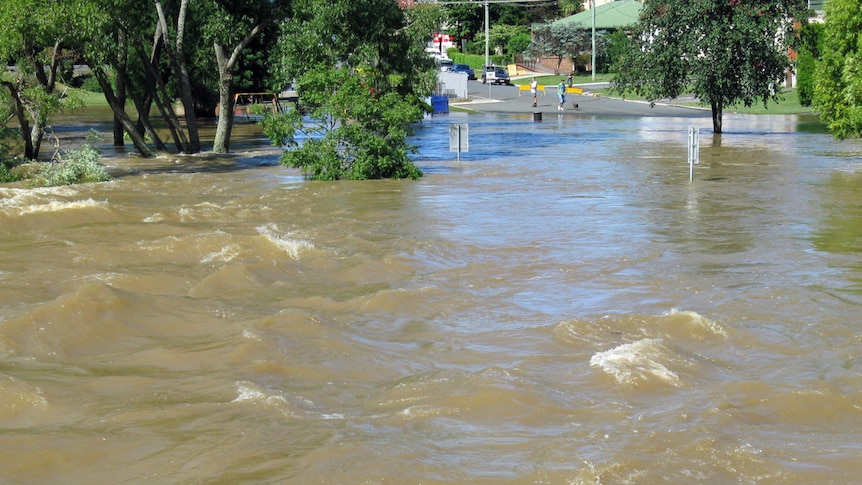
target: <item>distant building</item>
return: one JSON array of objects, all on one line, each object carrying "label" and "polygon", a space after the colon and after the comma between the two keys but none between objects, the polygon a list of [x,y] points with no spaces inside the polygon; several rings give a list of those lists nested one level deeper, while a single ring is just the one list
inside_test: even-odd
[{"label": "distant building", "polygon": [[[598,7],[611,2],[615,1],[617,0],[584,0],[583,4],[584,6],[584,10],[589,10],[592,6],[594,2],[597,8]],[[637,0],[640,1],[642,4],[642,0]]]},{"label": "distant building", "polygon": [[812,9],[818,12],[822,12],[826,3],[827,3],[827,0],[809,0],[808,5],[809,9]]},{"label": "distant building", "polygon": [[816,22],[822,22],[824,17],[824,9],[827,2],[828,4],[828,0],[808,0],[808,8],[813,11],[813,17],[809,20]]}]

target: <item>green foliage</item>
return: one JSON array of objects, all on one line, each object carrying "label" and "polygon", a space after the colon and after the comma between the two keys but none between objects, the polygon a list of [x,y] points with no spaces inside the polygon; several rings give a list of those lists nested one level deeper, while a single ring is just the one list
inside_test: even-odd
[{"label": "green foliage", "polygon": [[447,55],[456,64],[466,64],[478,72],[482,69],[484,62],[484,56],[476,54],[466,54],[457,52],[456,50],[450,49]]},{"label": "green foliage", "polygon": [[421,100],[430,94],[436,82],[437,65],[424,53],[423,45],[439,21],[439,10],[434,7],[419,7],[406,14],[391,0],[336,0],[326,3],[307,0],[297,2],[292,20],[285,23],[279,46],[281,55],[276,69],[284,81],[295,80],[303,110],[266,115],[263,122],[265,133],[274,143],[287,147],[281,161],[286,165],[300,169],[307,178],[322,180],[386,178],[419,178],[422,172],[407,158],[412,149],[406,142],[412,124],[421,119],[427,107]]},{"label": "green foliage", "polygon": [[615,72],[625,53],[628,49],[631,41],[626,32],[622,30],[618,30],[603,36],[606,40],[604,49],[597,50],[597,64],[598,72],[606,73],[611,72]]},{"label": "green foliage", "polygon": [[[509,55],[520,54],[521,51],[515,52],[509,51],[508,48],[511,39],[519,37],[529,36],[530,32],[528,28],[523,26],[509,25],[504,24],[500,25],[492,25],[489,31],[490,41],[490,45],[492,52],[498,51]],[[516,40],[516,47],[519,41]]]},{"label": "green foliage", "polygon": [[565,17],[573,15],[583,11],[584,5],[583,1],[577,0],[559,0],[561,15]]},{"label": "green foliage", "polygon": [[862,12],[858,0],[831,0],[826,4],[825,23],[821,47],[821,59],[818,63],[813,105],[831,133],[838,139],[862,136]]},{"label": "green foliage", "polygon": [[776,87],[791,66],[788,50],[795,38],[794,19],[804,21],[807,17],[807,3],[802,0],[667,0],[660,2],[645,2],[639,22],[634,27],[632,44],[618,63],[615,84],[616,90],[621,93],[634,93],[650,100],[675,98],[684,93],[692,93],[712,108],[714,132],[721,133],[721,118],[724,107],[739,103],[747,107],[759,101],[765,105],[781,92]]},{"label": "green foliage", "polygon": [[31,185],[45,187],[67,185],[82,183],[108,181],[112,178],[107,172],[104,166],[100,161],[100,153],[94,142],[95,138],[92,129],[88,141],[78,149],[67,151],[62,160],[42,164],[41,168],[31,181]]},{"label": "green foliage", "polygon": [[482,5],[477,2],[472,4],[467,3],[446,5],[444,8],[449,33],[460,39],[465,39],[469,41],[475,40],[475,34],[479,32],[483,27],[483,19],[484,9]]},{"label": "green foliage", "polygon": [[422,174],[408,158],[408,152],[413,149],[406,144],[410,124],[421,118],[423,111],[419,103],[413,102],[394,91],[374,88],[381,85],[371,80],[375,77],[366,70],[356,71],[346,68],[311,71],[300,78],[300,95],[304,106],[309,110],[305,118],[297,109],[281,114],[267,114],[263,120],[264,131],[269,138],[287,147],[281,160],[285,165],[301,169],[304,175],[311,179],[319,180],[395,178],[419,178]]},{"label": "green foliage", "polygon": [[11,173],[9,168],[5,162],[0,162],[0,183],[8,183],[18,181],[19,179]]},{"label": "green foliage", "polygon": [[94,76],[91,75],[86,77],[83,81],[81,85],[81,89],[89,92],[100,93],[103,91],[97,80]]},{"label": "green foliage", "polygon": [[524,32],[525,33],[519,33],[511,37],[508,42],[506,48],[508,53],[515,55],[519,55],[528,51],[533,37],[528,33]]},{"label": "green foliage", "polygon": [[552,24],[537,28],[534,32],[531,48],[532,53],[537,57],[553,56],[557,58],[557,70],[564,59],[573,59],[582,53],[591,49],[591,33],[586,29],[581,28],[575,24],[557,25]]},{"label": "green foliage", "polygon": [[804,26],[800,29],[797,62],[797,88],[799,101],[802,106],[810,106],[813,100],[816,77],[817,62],[820,57],[820,50],[819,46],[823,30],[823,24],[819,23],[812,23]]}]

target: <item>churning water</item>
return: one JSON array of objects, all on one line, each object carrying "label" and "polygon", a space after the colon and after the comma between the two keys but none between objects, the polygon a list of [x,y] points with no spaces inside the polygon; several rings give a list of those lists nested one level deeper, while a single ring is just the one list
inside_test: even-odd
[{"label": "churning water", "polygon": [[[854,483],[862,476],[862,337],[862,143],[835,141],[792,117],[727,117],[721,140],[702,134],[701,161],[690,184],[685,144],[689,123],[707,127],[708,119],[563,116],[535,124],[529,116],[455,115],[425,121],[414,138],[425,177],[417,181],[311,182],[276,163],[277,153],[248,141],[244,155],[139,159],[114,153],[107,161],[117,178],[113,182],[49,189],[0,187],[0,480],[6,483],[564,484],[737,483]],[[459,161],[448,150],[450,122],[469,123],[469,148]]]}]

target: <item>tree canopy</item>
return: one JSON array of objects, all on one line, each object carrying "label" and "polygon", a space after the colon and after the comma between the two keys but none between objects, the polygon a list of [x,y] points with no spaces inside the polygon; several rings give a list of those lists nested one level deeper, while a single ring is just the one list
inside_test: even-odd
[{"label": "tree canopy", "polygon": [[282,157],[282,164],[301,169],[307,177],[320,180],[390,178],[418,178],[422,173],[407,157],[412,148],[406,142],[412,123],[421,120],[427,106],[422,99],[430,94],[436,82],[436,65],[423,50],[429,36],[439,25],[439,8],[432,6],[421,6],[403,12],[393,0],[301,0],[294,3],[291,19],[283,24],[274,71],[285,85],[295,83],[302,106],[284,113],[269,113],[264,120],[264,129],[273,142],[287,148]]},{"label": "tree canopy", "polygon": [[813,105],[832,134],[839,139],[862,136],[862,9],[859,0],[831,0],[826,4],[824,29],[820,49],[821,58],[818,64]]},{"label": "tree canopy", "polygon": [[723,108],[740,103],[748,107],[757,102],[763,102],[765,106],[780,95],[779,84],[793,64],[788,54],[795,37],[794,23],[807,20],[807,3],[803,0],[646,0],[639,20],[633,27],[632,42],[616,66],[615,89],[623,93],[634,93],[652,101],[664,98],[674,98],[686,93],[692,94],[711,107],[714,133],[721,133]]},{"label": "tree canopy", "polygon": [[59,3],[48,0],[4,0],[0,5],[0,24],[15,27],[0,29],[0,58],[13,63],[17,69],[16,76],[1,78],[2,88],[8,92],[14,115],[18,122],[26,160],[39,157],[41,144],[52,117],[60,110],[62,93],[55,91],[60,82],[70,77],[76,53],[69,48],[76,42],[76,36],[90,11],[85,0],[74,0]]},{"label": "tree canopy", "polygon": [[[0,30],[0,57],[17,68],[13,76],[2,72],[0,90],[20,128],[24,159],[37,159],[42,139],[50,130],[51,118],[60,107],[65,88],[72,83],[72,64],[88,64],[115,116],[114,143],[122,146],[126,134],[142,155],[149,156],[168,148],[150,121],[151,108],[155,107],[178,152],[194,153],[202,149],[197,120],[198,116],[213,116],[218,102],[226,106],[220,119],[212,149],[218,152],[228,150],[232,119],[233,93],[237,86],[265,89],[269,74],[264,64],[269,43],[275,43],[274,23],[282,19],[289,0],[156,0],[149,2],[126,0],[5,0],[0,3],[0,23],[15,27]],[[126,111],[129,99],[134,103],[134,112]],[[264,37],[266,26],[272,26],[274,30]],[[176,109],[176,100],[181,101],[181,110]]]},{"label": "tree canopy", "polygon": [[562,61],[567,58],[572,60],[583,52],[589,50],[591,45],[590,32],[575,24],[556,25],[552,24],[536,28],[531,46],[536,56],[545,56],[552,55],[557,58],[556,70],[559,71]]}]

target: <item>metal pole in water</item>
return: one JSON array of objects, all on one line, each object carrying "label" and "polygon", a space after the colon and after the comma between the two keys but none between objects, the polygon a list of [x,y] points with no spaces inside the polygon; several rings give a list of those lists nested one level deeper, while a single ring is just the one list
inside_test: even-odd
[{"label": "metal pole in water", "polygon": [[689,127],[688,144],[688,159],[690,171],[690,182],[693,182],[693,165],[699,163],[699,129],[695,127]]},{"label": "metal pole in water", "polygon": [[458,126],[457,140],[458,138],[458,146],[457,161],[459,165],[460,163],[460,156],[462,148],[461,127],[460,123]]}]

